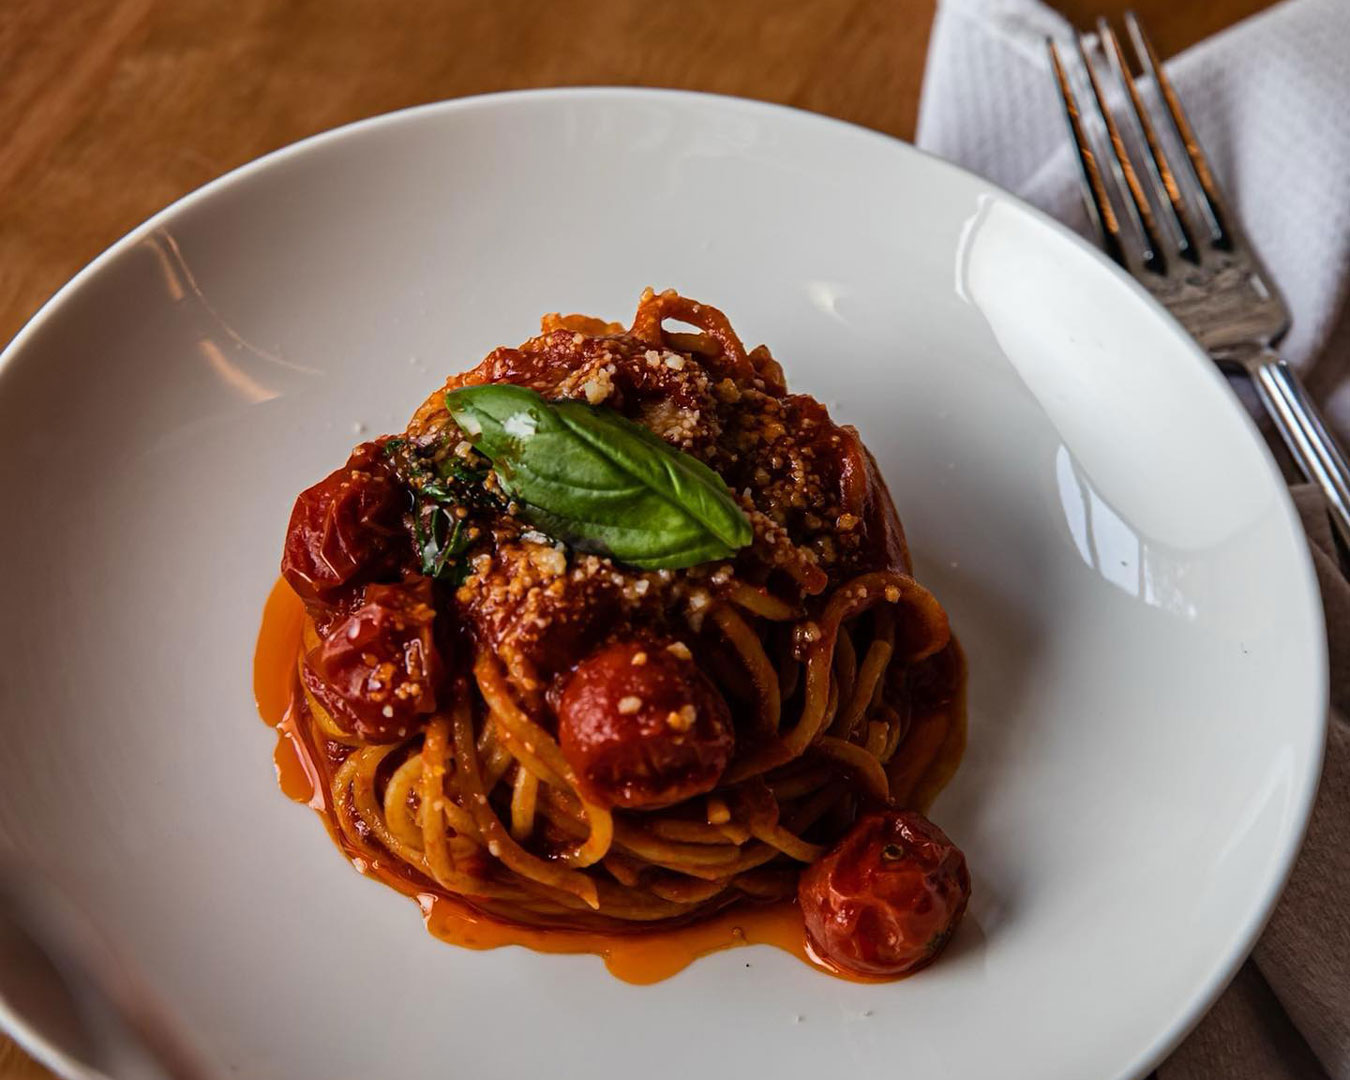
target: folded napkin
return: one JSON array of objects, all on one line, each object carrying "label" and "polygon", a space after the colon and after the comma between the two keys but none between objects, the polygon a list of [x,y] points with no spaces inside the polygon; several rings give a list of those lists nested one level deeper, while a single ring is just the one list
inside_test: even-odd
[{"label": "folded napkin", "polygon": [[[1289,304],[1295,323],[1281,349],[1344,432],[1350,432],[1350,101],[1350,1],[1288,0],[1167,62],[1167,68],[1234,209]],[[1323,595],[1331,657],[1331,718],[1325,770],[1307,841],[1279,907],[1248,962],[1209,1014],[1158,1071],[1161,1080],[1350,1080],[1350,723],[1350,583],[1338,568],[1320,493],[1307,486],[1293,491],[1312,547]],[[1069,24],[1036,0],[942,0],[932,33],[917,138],[918,145],[980,173],[1086,233],[1089,228],[1078,187],[1077,167],[1046,60],[1045,36],[1070,39]]]},{"label": "folded napkin", "polygon": [[[1172,59],[1166,65],[1229,200],[1293,311],[1293,326],[1281,349],[1286,359],[1303,373],[1311,391],[1324,402],[1343,432],[1350,432],[1350,323],[1344,305],[1350,274],[1350,6],[1345,0],[1287,0]],[[1057,93],[1048,75],[1044,37],[1070,38],[1066,20],[1034,0],[943,0],[933,26],[916,143],[989,178],[1086,233],[1087,221]]]}]

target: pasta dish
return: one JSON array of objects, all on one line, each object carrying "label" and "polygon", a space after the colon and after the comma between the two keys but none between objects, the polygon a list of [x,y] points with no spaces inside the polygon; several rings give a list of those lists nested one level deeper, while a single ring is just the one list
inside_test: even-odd
[{"label": "pasta dish", "polygon": [[796,911],[806,948],[822,965],[852,977],[895,977],[925,965],[941,950],[964,911],[971,886],[963,855],[922,813],[954,769],[961,751],[963,662],[940,603],[913,577],[904,532],[876,463],[852,428],[836,424],[815,398],[788,392],[782,369],[764,345],[747,351],[722,312],[674,293],[646,291],[630,327],[581,316],[545,316],[540,334],[517,348],[501,347],[430,395],[403,432],[359,444],[343,466],[298,496],[286,535],[281,576],[304,610],[284,667],[290,690],[284,719],[337,841],[358,866],[424,901],[442,900],[497,926],[616,939],[692,926],[724,913],[774,905]]}]

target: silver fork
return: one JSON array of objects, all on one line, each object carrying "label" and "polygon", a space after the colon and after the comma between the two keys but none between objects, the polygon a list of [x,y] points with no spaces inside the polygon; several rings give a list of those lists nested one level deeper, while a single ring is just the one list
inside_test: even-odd
[{"label": "silver fork", "polygon": [[[1230,212],[1175,91],[1136,17],[1126,14],[1126,26],[1145,85],[1135,82],[1120,41],[1105,19],[1098,20],[1096,42],[1083,35],[1076,37],[1077,66],[1088,90],[1080,95],[1058,45],[1048,39],[1050,60],[1081,169],[1085,202],[1107,254],[1127,270],[1169,311],[1223,369],[1247,373],[1303,475],[1322,489],[1343,551],[1350,552],[1350,465],[1296,376],[1275,350],[1290,326],[1290,311]],[[1108,103],[1108,78],[1122,102],[1114,112]],[[1149,88],[1157,101],[1152,110],[1144,98]]]}]

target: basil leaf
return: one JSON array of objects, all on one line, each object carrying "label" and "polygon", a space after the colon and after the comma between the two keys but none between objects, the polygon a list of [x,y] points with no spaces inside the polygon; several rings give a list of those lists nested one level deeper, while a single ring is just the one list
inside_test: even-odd
[{"label": "basil leaf", "polygon": [[467,551],[470,541],[462,519],[455,517],[444,507],[419,500],[414,508],[413,517],[414,540],[420,561],[420,569],[423,574],[456,587],[461,584],[468,567],[459,557]]},{"label": "basil leaf", "polygon": [[640,569],[677,569],[728,557],[753,539],[752,527],[720,477],[712,469],[612,410],[572,401],[549,402],[533,390],[508,384],[490,384],[457,389],[446,394],[447,408],[476,450],[491,460],[503,488],[518,501],[521,519],[580,550],[604,554]]}]

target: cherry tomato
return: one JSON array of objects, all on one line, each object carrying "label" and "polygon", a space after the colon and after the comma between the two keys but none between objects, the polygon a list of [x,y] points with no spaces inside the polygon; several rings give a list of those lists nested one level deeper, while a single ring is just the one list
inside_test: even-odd
[{"label": "cherry tomato", "polygon": [[970,879],[964,855],[939,828],[922,815],[911,811],[880,811],[862,816],[841,841],[800,876],[799,901],[805,920],[808,944],[818,957],[841,970],[866,976],[893,977],[913,972],[931,962],[941,952],[964,913],[970,895]]},{"label": "cherry tomato", "polygon": [[436,707],[436,686],[442,670],[433,635],[434,612],[431,579],[417,575],[398,585],[369,585],[364,588],[363,602],[344,619],[333,624],[321,644],[307,655],[303,675],[307,687],[341,726],[368,742],[393,742],[414,732]]},{"label": "cherry tomato", "polygon": [[406,500],[400,485],[387,464],[380,443],[370,442],[357,446],[346,464],[300,494],[295,502],[286,537],[281,572],[299,596],[308,603],[330,604],[340,600],[351,585],[397,576],[400,559],[411,549],[402,522]]},{"label": "cherry tomato", "polygon": [[664,807],[714,788],[734,749],[734,735],[728,705],[681,644],[628,640],[605,645],[579,664],[565,685],[558,709],[560,745],[587,796],[604,805],[631,809]]}]

